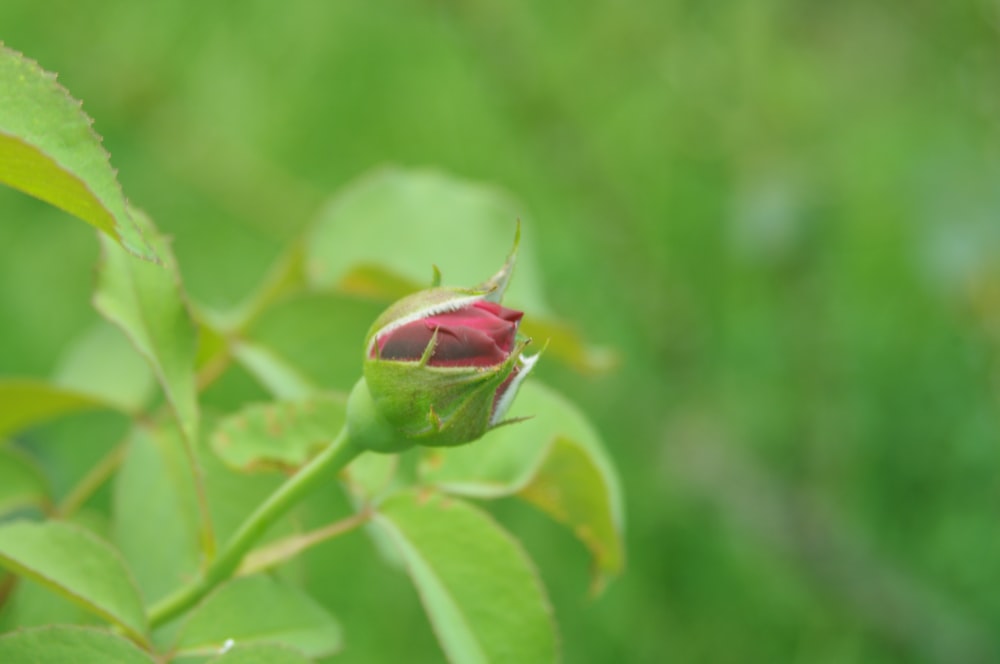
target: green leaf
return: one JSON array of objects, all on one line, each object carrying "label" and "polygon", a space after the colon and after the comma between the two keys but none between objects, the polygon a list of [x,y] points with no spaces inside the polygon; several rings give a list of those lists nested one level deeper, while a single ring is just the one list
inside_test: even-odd
[{"label": "green leaf", "polygon": [[552,442],[542,463],[531,480],[517,495],[535,505],[572,530],[575,536],[585,544],[592,554],[593,564],[591,593],[596,595],[602,591],[608,580],[621,573],[624,565],[624,555],[621,535],[614,523],[609,506],[609,489],[599,466],[591,455],[573,439],[557,436]]},{"label": "green leaf", "polygon": [[346,416],[346,397],[327,393],[301,400],[249,405],[238,412],[221,420],[211,437],[211,445],[218,456],[230,467],[245,472],[261,469],[295,469],[302,465],[334,439],[344,424]]},{"label": "green leaf", "polygon": [[16,583],[4,601],[0,614],[0,633],[18,629],[56,624],[93,625],[98,626],[104,624],[101,620],[75,603],[41,585],[12,577]]},{"label": "green leaf", "polygon": [[[522,205],[497,188],[454,178],[432,170],[405,170],[392,168],[379,170],[351,184],[329,202],[305,238],[306,255],[305,266],[307,281],[313,289],[339,291],[388,303],[431,284],[432,266],[439,266],[446,285],[470,287],[482,282],[504,261],[511,245],[517,218],[525,216]],[[616,364],[616,356],[604,348],[588,346],[574,329],[553,316],[544,296],[540,268],[529,239],[523,238],[518,254],[515,275],[505,295],[506,304],[527,311],[522,330],[528,336],[548,341],[548,353],[581,371],[605,371]],[[531,224],[524,224],[523,233],[530,236]]]},{"label": "green leaf", "polygon": [[109,405],[96,397],[71,389],[40,380],[32,379],[0,378],[0,402],[3,406],[0,410],[0,437],[58,417],[82,411],[109,407]]},{"label": "green leaf", "polygon": [[12,664],[153,664],[154,660],[134,644],[117,635],[91,628],[66,626],[47,626],[0,635],[0,661]]},{"label": "green leaf", "polygon": [[0,564],[15,573],[40,583],[104,619],[120,626],[133,638],[144,642],[147,629],[144,608],[136,587],[120,555],[113,547],[89,532],[73,525],[57,522],[37,523],[18,521],[0,526]]},{"label": "green leaf", "polygon": [[190,317],[185,300],[176,263],[165,241],[157,232],[151,221],[138,212],[135,217],[141,221],[148,237],[163,257],[163,267],[136,259],[109,241],[102,241],[103,252],[98,271],[98,287],[94,299],[95,306],[104,317],[123,331],[154,370],[177,416],[187,441],[197,440],[198,412],[195,372],[197,349],[197,330]]},{"label": "green leaf", "polygon": [[214,659],[210,660],[209,664],[311,664],[311,660],[293,648],[276,644],[260,644],[247,646],[237,646],[226,653]]},{"label": "green leaf", "polygon": [[0,447],[0,515],[14,509],[30,505],[42,506],[49,503],[50,493],[47,480],[38,465],[29,457],[18,450],[7,447]]},{"label": "green leaf", "polygon": [[614,349],[602,346],[589,345],[571,324],[559,319],[529,311],[523,320],[519,331],[524,335],[545,344],[546,357],[554,357],[567,364],[582,373],[599,373],[608,371],[618,366],[620,360],[619,355]]},{"label": "green leaf", "polygon": [[449,660],[454,663],[551,662],[558,660],[557,641],[549,603],[532,564],[518,543],[482,511],[458,499],[444,497],[439,494],[406,492],[389,498],[378,510],[376,521],[400,550],[439,640]]},{"label": "green leaf", "polygon": [[130,252],[147,260],[158,262],[159,257],[132,216],[100,138],[92,129],[92,122],[80,106],[56,80],[55,75],[44,71],[33,61],[0,43],[0,182],[54,205],[98,228]]},{"label": "green leaf", "polygon": [[[433,264],[440,268],[446,284],[469,287],[479,284],[504,262],[511,245],[517,219],[524,216],[524,207],[497,188],[480,185],[428,170],[381,169],[348,186],[329,202],[306,238],[306,275],[313,288],[332,288],[372,295],[372,285],[379,289],[378,274],[386,275],[383,280],[424,288],[430,284]],[[539,312],[546,312],[538,267],[530,246],[521,245],[515,279],[507,293],[507,300]],[[394,300],[399,294],[397,286],[384,293]],[[364,277],[360,288],[354,284],[359,276]]]},{"label": "green leaf", "polygon": [[[137,425],[130,436],[126,458],[114,480],[113,495],[112,526],[113,540],[132,570],[140,590],[147,601],[153,603],[192,578],[197,571],[199,562],[198,517],[193,480],[178,433],[174,427],[149,428]],[[170,543],[168,546],[153,544],[158,542]]]},{"label": "green leaf", "polygon": [[148,364],[119,329],[104,321],[99,321],[76,339],[60,362],[53,375],[53,381],[61,386],[91,395],[126,412],[138,412],[146,405],[155,387],[155,378]]},{"label": "green leaf", "polygon": [[[342,487],[346,490],[355,510],[370,509],[372,505],[401,490],[413,486],[413,455],[406,461],[406,454],[389,454],[367,453],[359,456],[347,466],[341,475]],[[391,543],[383,530],[369,522],[362,527],[381,560],[392,568],[402,569],[402,560],[396,547]]]},{"label": "green leaf", "polygon": [[309,657],[326,657],[340,650],[342,646],[342,636],[340,626],[328,612],[314,600],[298,589],[267,576],[252,576],[231,581],[212,594],[193,610],[181,630],[175,647],[179,654],[206,654],[218,652],[229,640],[242,645],[248,645],[264,643],[290,645]]},{"label": "green leaf", "polygon": [[598,435],[575,406],[557,394],[534,381],[527,381],[521,388],[510,413],[511,418],[524,417],[530,419],[496,429],[475,444],[451,449],[437,449],[426,452],[420,469],[423,480],[453,494],[485,498],[519,495],[571,529],[588,548],[593,559],[592,590],[599,591],[608,579],[620,573],[624,566],[624,515],[622,494],[617,474]]}]

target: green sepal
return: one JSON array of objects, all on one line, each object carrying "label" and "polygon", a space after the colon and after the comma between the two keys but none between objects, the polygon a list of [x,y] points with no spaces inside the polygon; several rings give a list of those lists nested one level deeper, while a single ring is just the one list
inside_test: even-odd
[{"label": "green sepal", "polygon": [[480,437],[490,429],[496,392],[514,369],[525,343],[521,343],[504,363],[490,367],[443,367],[425,366],[419,361],[385,361],[373,359],[366,360],[364,371],[371,400],[378,413],[403,437],[417,444],[429,446],[453,446],[470,442]]},{"label": "green sepal", "polygon": [[515,232],[515,236],[512,248],[506,259],[504,264],[500,270],[488,280],[479,286],[478,289],[486,293],[485,299],[492,302],[500,303],[513,273],[520,241],[521,228],[520,219],[518,219]]}]

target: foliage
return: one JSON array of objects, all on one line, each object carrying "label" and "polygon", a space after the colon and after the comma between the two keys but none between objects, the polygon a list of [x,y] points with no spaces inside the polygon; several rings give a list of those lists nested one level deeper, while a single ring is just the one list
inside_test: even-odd
[{"label": "foliage", "polygon": [[[397,464],[360,457],[339,482],[350,505],[323,509],[319,522],[304,528],[302,511],[275,524],[274,520],[305,496],[306,477],[336,485],[337,475],[320,470],[352,461],[358,452],[343,453],[346,398],[340,389],[360,374],[363,338],[352,325],[338,326],[316,344],[308,320],[269,334],[256,333],[282,307],[319,297],[316,314],[337,318],[339,304],[361,297],[376,309],[420,285],[412,266],[442,253],[441,236],[474,240],[460,256],[440,255],[440,265],[464,278],[505,250],[516,207],[504,194],[435,173],[386,170],[346,188],[290,246],[253,294],[227,308],[191,302],[169,243],[147,215],[131,206],[121,194],[90,122],[51,76],[11,49],[0,47],[0,102],[0,131],[0,171],[5,183],[65,209],[98,228],[101,248],[93,305],[121,335],[86,332],[69,365],[48,380],[9,377],[0,384],[5,404],[0,426],[10,440],[0,453],[0,567],[7,569],[0,605],[15,606],[31,597],[34,582],[83,610],[82,623],[107,623],[104,630],[49,626],[26,632],[15,628],[68,621],[61,604],[25,615],[7,611],[0,651],[55,661],[74,648],[96,661],[110,657],[149,661],[289,662],[331,657],[343,648],[342,629],[328,608],[308,595],[309,582],[296,576],[297,557],[310,548],[366,523],[377,546],[396,550],[388,558],[409,572],[447,657],[454,662],[541,662],[558,660],[558,638],[544,587],[522,546],[484,512],[456,496],[497,469],[497,451],[505,458],[501,468],[517,466],[516,478],[479,498],[519,495],[570,528],[594,554],[596,584],[622,570],[622,496],[613,470],[598,438],[575,407],[543,391],[528,391],[519,412],[543,415],[544,426],[521,429],[512,425],[474,445],[411,455],[407,473]],[[84,447],[91,444],[85,427],[75,428],[73,414],[83,410],[112,413],[125,425],[120,441],[88,466],[68,492],[54,491],[43,458],[59,456],[32,433],[60,417]],[[284,349],[303,346],[354,372],[329,385]],[[228,405],[201,411],[207,393],[233,376],[249,377],[257,386]],[[538,266],[528,260],[521,276],[525,307],[545,315]],[[553,340],[553,354],[586,365],[585,343],[570,332]],[[110,505],[98,499],[105,484],[112,488]],[[148,375],[160,385],[159,397],[148,390]],[[449,462],[452,453],[462,454],[461,466]],[[397,233],[406,242],[384,242]],[[352,565],[379,564],[375,557]]]}]

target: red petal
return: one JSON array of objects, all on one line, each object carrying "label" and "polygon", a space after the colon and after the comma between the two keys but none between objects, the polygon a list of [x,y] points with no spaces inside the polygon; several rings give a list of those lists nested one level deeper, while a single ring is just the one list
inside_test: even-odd
[{"label": "red petal", "polygon": [[455,311],[438,314],[406,324],[383,335],[378,341],[381,359],[416,361],[422,356],[436,328],[438,332],[437,344],[429,362],[433,366],[493,366],[504,361],[512,350],[522,312],[505,308],[495,303],[480,301]]}]

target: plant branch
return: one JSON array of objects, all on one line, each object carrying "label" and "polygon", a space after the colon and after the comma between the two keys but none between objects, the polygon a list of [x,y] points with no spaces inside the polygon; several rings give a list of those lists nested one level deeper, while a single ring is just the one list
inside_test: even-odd
[{"label": "plant branch", "polygon": [[362,511],[316,530],[282,539],[270,545],[251,551],[244,559],[237,572],[240,577],[264,571],[293,558],[313,546],[351,531],[368,521],[372,513],[371,508],[365,507]]},{"label": "plant branch", "polygon": [[220,352],[215,355],[206,363],[202,367],[196,376],[196,384],[199,392],[204,390],[217,380],[224,373],[231,363],[232,357],[227,346],[225,350]]},{"label": "plant branch", "polygon": [[322,480],[328,479],[352,461],[362,450],[351,442],[345,427],[328,447],[273,492],[243,523],[198,579],[165,598],[150,608],[149,619],[151,627],[156,627],[170,621],[190,608],[217,586],[234,575],[243,559],[253,545],[276,521],[301,500]]},{"label": "plant branch", "polygon": [[112,476],[124,460],[127,444],[119,443],[107,454],[77,483],[56,508],[56,513],[64,518],[73,514]]}]

